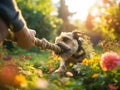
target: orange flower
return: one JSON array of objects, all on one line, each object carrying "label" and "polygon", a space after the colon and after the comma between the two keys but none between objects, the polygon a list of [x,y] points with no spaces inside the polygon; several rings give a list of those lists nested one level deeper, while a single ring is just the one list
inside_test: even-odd
[{"label": "orange flower", "polygon": [[117,53],[113,52],[106,52],[106,53],[102,55],[100,63],[101,67],[104,71],[109,71],[114,69],[120,65],[120,58]]},{"label": "orange flower", "polygon": [[26,76],[21,75],[23,74],[19,74],[15,76],[14,81],[16,85],[23,87],[27,86],[27,81],[25,77]]},{"label": "orange flower", "polygon": [[19,72],[19,70],[16,65],[8,64],[10,65],[6,65],[0,68],[0,83],[3,84],[14,85],[14,79],[15,75]]},{"label": "orange flower", "polygon": [[86,65],[87,63],[87,59],[84,59],[82,62],[82,64]]},{"label": "orange flower", "polygon": [[92,78],[96,78],[100,75],[98,74],[94,74],[93,73]]},{"label": "orange flower", "polygon": [[114,84],[110,84],[108,85],[109,89],[110,90],[118,90],[118,87]]}]

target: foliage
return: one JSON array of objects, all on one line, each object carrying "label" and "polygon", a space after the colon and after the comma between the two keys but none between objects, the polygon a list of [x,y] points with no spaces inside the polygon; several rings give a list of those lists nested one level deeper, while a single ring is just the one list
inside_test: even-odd
[{"label": "foliage", "polygon": [[50,0],[17,0],[17,2],[21,10],[26,21],[29,28],[35,29],[37,33],[37,37],[39,38],[43,38],[43,37],[50,40],[50,39],[54,39],[54,37],[56,34],[56,33],[60,26],[61,22],[62,21],[55,16],[51,15],[51,14],[54,10],[53,6],[52,5]]},{"label": "foliage", "polygon": [[114,38],[112,39],[117,38],[118,38],[120,33],[120,16],[119,18],[120,14],[120,6],[119,5],[115,5],[111,7],[109,7],[106,11],[106,16],[105,14],[102,18],[102,29],[104,32],[105,33],[109,35],[107,36]]},{"label": "foliage", "polygon": [[119,52],[120,48],[120,44],[119,46],[120,40],[119,39],[115,39],[115,40],[109,38],[109,39],[101,41],[101,42],[97,45],[103,49],[103,53],[106,52],[113,51],[118,53],[119,54],[120,54],[120,50]]}]

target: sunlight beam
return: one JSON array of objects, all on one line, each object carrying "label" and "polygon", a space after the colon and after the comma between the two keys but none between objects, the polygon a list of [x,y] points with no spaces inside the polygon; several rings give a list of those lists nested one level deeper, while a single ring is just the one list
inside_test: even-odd
[{"label": "sunlight beam", "polygon": [[73,17],[73,19],[79,19],[83,21],[86,19],[88,13],[90,8],[96,1],[97,0],[66,0],[66,4],[68,7],[71,13],[72,12],[76,12],[76,13]]}]

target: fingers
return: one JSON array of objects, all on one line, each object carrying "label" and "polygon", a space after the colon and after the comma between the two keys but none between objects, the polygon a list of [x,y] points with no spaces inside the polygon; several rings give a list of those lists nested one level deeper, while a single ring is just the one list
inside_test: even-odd
[{"label": "fingers", "polygon": [[19,46],[24,49],[29,49],[33,47],[34,45],[35,47],[35,37],[36,33],[35,30],[32,30],[27,28],[23,28],[22,30],[16,33],[15,32],[16,39],[17,37],[17,42],[18,46]]},{"label": "fingers", "polygon": [[36,31],[31,29],[29,29],[31,34],[34,36],[36,35]]}]

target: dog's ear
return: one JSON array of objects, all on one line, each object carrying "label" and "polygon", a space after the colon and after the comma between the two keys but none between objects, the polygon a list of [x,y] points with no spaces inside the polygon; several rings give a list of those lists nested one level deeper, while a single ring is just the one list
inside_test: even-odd
[{"label": "dog's ear", "polygon": [[73,38],[77,40],[80,47],[81,47],[82,43],[84,40],[84,38],[83,38],[85,34],[86,33],[81,32],[77,30],[76,30],[72,32],[73,34]]},{"label": "dog's ear", "polygon": [[73,38],[77,39],[78,40],[82,38],[85,33],[84,33],[76,30],[72,32],[73,34]]}]

